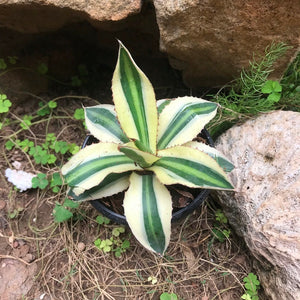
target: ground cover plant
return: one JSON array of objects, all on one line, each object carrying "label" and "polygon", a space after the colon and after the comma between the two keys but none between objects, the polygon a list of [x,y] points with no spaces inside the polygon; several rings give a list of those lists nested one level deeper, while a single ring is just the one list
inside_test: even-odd
[{"label": "ground cover plant", "polygon": [[[61,177],[57,175],[61,167],[80,147],[87,132],[83,124],[84,114],[82,106],[98,105],[99,101],[88,97],[71,95],[65,96],[49,94],[40,97],[27,92],[19,94],[0,92],[0,120],[1,124],[0,135],[0,257],[2,266],[6,263],[17,267],[18,273],[5,272],[0,285],[8,280],[12,283],[29,270],[34,269],[34,275],[25,278],[23,282],[28,282],[34,276],[31,288],[23,292],[21,299],[158,299],[162,297],[182,299],[221,300],[250,298],[258,295],[260,300],[265,299],[262,288],[258,289],[258,279],[250,274],[255,274],[247,249],[231,229],[218,205],[211,199],[191,215],[173,225],[170,243],[164,257],[160,257],[146,250],[135,241],[128,228],[124,226],[125,232],[120,232],[119,225],[113,223],[101,216],[86,202],[75,206],[65,198],[66,186],[61,184]],[[299,55],[295,63],[291,65],[284,78],[279,82],[282,87],[281,98],[278,103],[280,108],[296,110],[297,88],[299,84]],[[36,179],[33,183],[35,188],[29,188],[22,192],[6,179],[4,171],[8,168],[33,174]],[[119,240],[113,233],[119,233],[120,240],[111,251],[105,252],[94,244],[98,240]],[[130,243],[129,248],[114,251],[127,239]],[[23,96],[27,105],[16,105],[15,100]],[[6,71],[10,62],[5,57]],[[67,152],[65,143],[60,143],[55,147],[57,142],[66,142],[68,146]],[[51,154],[55,155],[56,161],[51,160]]]}]

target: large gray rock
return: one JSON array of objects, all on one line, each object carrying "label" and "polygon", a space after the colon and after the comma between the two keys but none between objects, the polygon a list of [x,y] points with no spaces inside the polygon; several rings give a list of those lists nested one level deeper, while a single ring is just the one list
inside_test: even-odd
[{"label": "large gray rock", "polygon": [[300,114],[296,112],[278,111],[262,115],[255,120],[251,120],[240,126],[233,127],[220,137],[217,143],[217,148],[225,154],[236,166],[235,170],[230,174],[237,191],[233,193],[218,192],[220,201],[231,224],[239,235],[243,237],[252,254],[256,258],[258,275],[266,293],[274,300],[300,300],[300,294]]},{"label": "large gray rock", "polygon": [[275,41],[279,42],[283,41],[296,47],[277,65],[277,76],[283,71],[289,60],[299,48],[299,38],[300,24],[299,20],[300,10],[300,0],[276,1],[266,1],[262,0],[248,1],[225,1],[207,0],[203,1],[195,0],[154,0],[158,25],[160,32],[160,49],[168,54],[171,64],[176,68],[182,70],[185,81],[190,86],[214,86],[226,83],[232,79],[237,77],[242,68],[248,66],[248,62],[253,58],[253,53],[263,54],[265,47]]}]

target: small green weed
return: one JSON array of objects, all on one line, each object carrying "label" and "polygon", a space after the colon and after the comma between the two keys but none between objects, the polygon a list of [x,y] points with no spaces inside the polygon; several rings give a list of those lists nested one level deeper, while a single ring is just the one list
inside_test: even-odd
[{"label": "small green weed", "polygon": [[64,204],[61,204],[57,202],[53,210],[54,221],[58,223],[60,223],[68,220],[73,217],[73,214],[72,209],[78,208],[79,204],[79,203],[73,201],[67,198],[66,197],[63,203]]},{"label": "small green weed", "polygon": [[46,174],[40,173],[38,174],[37,175],[37,176],[32,178],[32,187],[35,188],[45,189],[48,186],[49,182],[48,182]]},{"label": "small green weed", "polygon": [[215,137],[238,121],[254,116],[262,112],[272,111],[282,104],[280,100],[284,92],[285,83],[269,80],[267,79],[273,70],[274,63],[281,57],[283,56],[290,47],[283,43],[272,43],[270,46],[266,47],[264,55],[257,58],[253,57],[253,60],[249,62],[249,67],[241,72],[239,77],[228,85],[223,87],[216,95],[212,95],[214,101],[218,102],[222,106],[220,118],[212,122],[209,129],[212,136]]},{"label": "small green weed", "polygon": [[177,294],[173,293],[169,293],[165,292],[160,295],[160,300],[177,300],[178,298]]},{"label": "small green weed", "polygon": [[101,215],[98,215],[96,218],[96,222],[101,225],[104,224],[108,225],[110,223],[110,219],[108,219],[108,218]]},{"label": "small green weed", "polygon": [[260,286],[260,281],[258,280],[256,275],[252,273],[249,273],[248,276],[243,279],[245,288],[246,290],[245,295],[244,293],[241,297],[241,299],[248,300],[259,300],[258,294],[257,293]]},{"label": "small green weed", "polygon": [[60,188],[63,184],[62,177],[61,179],[60,173],[56,172],[52,174],[52,178],[50,182],[50,187],[51,187],[53,192],[56,193],[58,193],[60,190]]},{"label": "small green weed", "polygon": [[228,220],[224,213],[219,209],[217,209],[215,213],[215,219],[216,221],[213,226],[212,231],[212,237],[209,243],[208,244],[208,248],[209,256],[211,256],[211,251],[213,244],[215,241],[216,240],[220,242],[221,243],[225,242],[230,236],[231,230],[226,228],[226,224],[228,223]]},{"label": "small green weed", "polygon": [[9,111],[9,107],[10,108],[12,104],[10,100],[9,100],[5,94],[0,94],[0,113],[4,113]]},{"label": "small green weed", "polygon": [[267,100],[271,101],[275,103],[279,101],[281,97],[282,87],[278,81],[267,80],[263,86],[262,85],[261,92],[264,94],[268,94],[267,99]]},{"label": "small green weed", "polygon": [[[99,238],[94,241],[94,244],[97,248],[105,253],[112,252],[114,252],[115,256],[115,257],[119,257],[130,247],[130,243],[128,239],[123,239],[119,236],[123,233],[125,233],[125,228],[123,227],[117,227],[113,228],[111,237],[107,239],[101,239]],[[96,220],[98,224],[108,224],[109,220],[105,217],[101,216],[98,216]]]}]

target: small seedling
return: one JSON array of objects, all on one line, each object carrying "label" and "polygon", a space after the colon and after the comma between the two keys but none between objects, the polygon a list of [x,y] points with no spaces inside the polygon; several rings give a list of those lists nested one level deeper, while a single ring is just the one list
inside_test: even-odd
[{"label": "small seedling", "polygon": [[51,187],[53,192],[56,193],[58,193],[60,189],[60,186],[63,184],[62,179],[60,175],[60,173],[56,172],[57,173],[53,173],[52,178],[50,183],[50,187]]},{"label": "small seedling", "polygon": [[74,114],[74,118],[77,120],[83,120],[85,119],[84,110],[83,108],[79,108],[75,110]]},{"label": "small seedling", "polygon": [[14,148],[15,144],[16,143],[14,143],[10,140],[8,140],[5,144],[5,148],[10,151],[11,150]]},{"label": "small seedling", "polygon": [[116,237],[119,237],[120,234],[125,232],[125,228],[123,227],[117,227],[112,230],[112,235]]},{"label": "small seedling", "polygon": [[165,292],[160,295],[160,300],[177,300],[178,298],[176,294],[174,293],[169,293]]},{"label": "small seedling", "polygon": [[228,219],[227,218],[224,214],[219,208],[215,213],[216,221],[217,221],[223,224],[227,224],[228,223]]},{"label": "small seedling", "polygon": [[15,209],[12,211],[8,213],[8,217],[11,219],[14,219],[18,217],[19,213],[23,211],[23,208],[21,207],[17,207],[19,208]]},{"label": "small seedling", "polygon": [[110,219],[108,219],[108,218],[101,215],[98,215],[96,218],[96,222],[101,225],[104,224],[108,225],[110,223]]},{"label": "small seedling", "polygon": [[264,94],[268,94],[267,100],[268,100],[274,103],[279,101],[281,97],[282,87],[278,81],[267,80],[263,86],[262,85],[261,92]]},{"label": "small seedling", "polygon": [[0,94],[0,113],[4,113],[9,111],[9,107],[10,108],[12,104],[10,100],[8,100],[6,95],[4,94]]},{"label": "small seedling", "polygon": [[211,255],[211,249],[214,242],[216,240],[222,243],[226,241],[229,237],[231,232],[228,228],[227,230],[225,225],[228,223],[228,220],[224,213],[219,209],[215,212],[215,219],[216,221],[212,229],[212,237],[209,243],[208,244],[208,252],[210,257]]},{"label": "small seedling", "polygon": [[258,280],[256,275],[252,273],[249,273],[248,276],[243,279],[245,288],[246,289],[246,293],[242,295],[241,299],[248,300],[259,300],[258,294],[257,293],[260,286],[260,281]]},{"label": "small seedling", "polygon": [[27,139],[26,139],[22,141],[18,140],[16,141],[18,146],[25,152],[28,152],[30,148],[34,146],[34,145],[33,141],[31,141]]},{"label": "small seedling", "polygon": [[111,251],[112,249],[113,242],[109,239],[102,240],[99,238],[94,241],[94,245],[100,250],[101,250],[106,253]]},{"label": "small seedling", "polygon": [[54,149],[56,153],[59,153],[64,154],[69,150],[69,146],[67,142],[63,141],[57,141],[54,146]]},{"label": "small seedling", "polygon": [[56,161],[56,157],[53,155],[48,154],[46,150],[45,150],[40,146],[38,144],[38,146],[30,148],[29,154],[32,155],[36,163],[44,165],[48,163],[53,163]]},{"label": "small seedling", "polygon": [[[129,239],[128,241],[127,239],[123,241],[120,246],[116,246],[118,247],[112,251],[115,251],[115,255],[116,257],[120,257],[122,253],[124,253],[128,248],[129,250],[130,244]],[[119,243],[120,242],[116,243],[119,244]]]},{"label": "small seedling", "polygon": [[5,70],[7,67],[7,65],[4,59],[2,58],[0,58],[0,70]]},{"label": "small seedling", "polygon": [[37,72],[42,75],[43,75],[47,74],[48,70],[48,67],[46,63],[40,63],[37,67]]},{"label": "small seedling", "polygon": [[157,279],[157,278],[153,276],[149,276],[147,280],[149,283],[150,281],[152,285],[156,284],[158,280]]},{"label": "small seedling", "polygon": [[21,123],[20,124],[21,127],[26,130],[26,129],[30,129],[28,128],[30,127],[32,123],[31,121],[33,118],[33,117],[28,115],[24,115],[24,116]]},{"label": "small seedling", "polygon": [[[128,239],[123,240],[121,239],[120,234],[125,232],[125,228],[123,227],[115,227],[112,231],[112,236],[108,239],[103,239],[103,240],[99,238],[94,241],[94,245],[100,250],[101,250],[106,253],[110,252],[114,252],[115,256],[119,257],[130,247],[130,243]],[[98,217],[97,215],[96,221],[100,224],[108,224],[110,220],[105,217],[99,215]]]},{"label": "small seedling", "polygon": [[74,209],[78,207],[79,205],[79,203],[74,202],[71,200],[67,198],[66,197],[63,203],[64,204],[56,203],[56,204],[53,210],[54,221],[58,223],[60,223],[68,220],[73,217],[73,212],[69,209]]},{"label": "small seedling", "polygon": [[32,188],[36,188],[45,189],[47,186],[49,182],[48,181],[46,177],[46,174],[41,173],[40,172],[37,176],[32,178]]}]

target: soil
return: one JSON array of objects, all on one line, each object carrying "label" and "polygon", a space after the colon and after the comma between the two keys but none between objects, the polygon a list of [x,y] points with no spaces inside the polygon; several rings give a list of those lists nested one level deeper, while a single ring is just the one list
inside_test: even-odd
[{"label": "soil", "polygon": [[[31,189],[20,193],[5,179],[4,171],[16,161],[20,162],[22,170],[36,174],[42,172],[49,175],[58,170],[68,156],[57,155],[56,165],[41,166],[34,163],[31,157],[20,149],[6,150],[4,143],[20,129],[18,118],[36,111],[40,100],[47,102],[57,98],[58,107],[54,111],[50,118],[44,117],[43,121],[18,134],[18,138],[22,140],[28,138],[38,145],[44,143],[46,133],[55,133],[59,140],[80,145],[87,133],[81,122],[71,117],[76,108],[98,104],[98,100],[82,96],[84,89],[60,88],[49,82],[47,93],[34,95],[29,91],[15,91],[11,87],[9,97],[14,104],[7,116],[12,122],[1,131],[0,156],[0,286],[1,300],[36,299],[159,299],[160,294],[164,292],[176,293],[179,299],[215,299],[230,300],[239,299],[244,292],[242,279],[252,270],[252,264],[248,252],[240,238],[236,236],[232,230],[229,238],[221,242],[215,238],[211,230],[216,226],[215,213],[218,206],[211,198],[187,218],[172,225],[172,238],[165,257],[161,257],[149,252],[139,245],[127,228],[122,238],[130,240],[130,248],[117,259],[113,252],[104,253],[95,247],[94,242],[97,238],[106,239],[112,237],[112,231],[118,224],[99,225],[96,221],[97,211],[88,203],[83,203],[74,212],[74,216],[70,221],[59,224],[55,223],[52,213],[56,202],[62,203],[66,192],[64,187],[57,193],[53,193],[51,189]],[[177,206],[186,206],[186,199],[194,196],[178,188],[173,192],[178,194]],[[97,96],[107,102],[111,97],[111,92],[107,87]],[[170,96],[169,89],[159,89],[160,96]],[[147,279],[154,276],[158,282],[153,284]],[[222,229],[230,229],[229,225],[223,224]],[[18,105],[14,100],[15,96],[18,100]],[[63,91],[67,96],[61,96]]]}]

